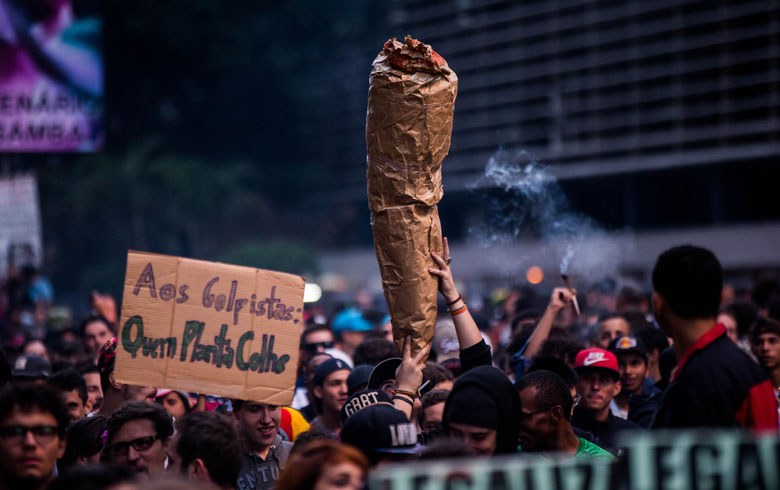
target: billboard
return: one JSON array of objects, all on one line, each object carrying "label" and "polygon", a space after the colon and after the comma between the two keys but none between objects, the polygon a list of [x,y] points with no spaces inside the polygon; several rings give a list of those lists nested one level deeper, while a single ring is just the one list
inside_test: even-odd
[{"label": "billboard", "polygon": [[103,110],[103,63],[101,51],[101,22],[98,11],[99,2],[80,2],[76,0],[41,0],[33,2],[21,0],[0,0],[0,152],[88,152],[100,149],[104,141]]}]

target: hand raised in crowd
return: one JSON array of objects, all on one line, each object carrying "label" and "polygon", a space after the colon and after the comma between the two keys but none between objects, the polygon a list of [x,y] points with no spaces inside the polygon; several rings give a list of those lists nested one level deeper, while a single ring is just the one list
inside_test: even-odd
[{"label": "hand raised in crowd", "polygon": [[411,353],[411,338],[407,336],[404,340],[404,349],[402,362],[396,370],[395,376],[396,384],[395,394],[393,398],[393,403],[396,408],[401,411],[411,420],[413,410],[423,378],[423,369],[429,352],[431,347],[430,343],[423,348],[413,357]]},{"label": "hand raised in crowd", "polygon": [[439,278],[439,290],[442,294],[448,303],[452,302],[458,298],[459,296],[450,268],[450,264],[452,260],[448,244],[448,240],[445,236],[442,241],[443,243],[443,258],[434,252],[430,254],[438,266],[438,269],[434,268],[428,268],[429,273]]},{"label": "hand raised in crowd", "polygon": [[397,389],[416,393],[422,383],[423,375],[422,371],[425,366],[425,361],[431,348],[431,343],[422,348],[413,358],[411,354],[411,337],[404,338],[404,348],[402,362],[396,370],[396,385]]},{"label": "hand raised in crowd", "polygon": [[477,326],[469,312],[465,301],[457,290],[450,266],[453,260],[447,238],[443,237],[442,242],[443,258],[434,252],[430,253],[439,268],[429,268],[428,272],[439,279],[439,290],[444,298],[456,329],[456,333],[461,351],[470,347],[482,341],[482,337]]},{"label": "hand raised in crowd", "polygon": [[548,307],[557,311],[562,309],[569,305],[571,305],[576,295],[576,290],[569,290],[568,288],[558,287],[553,289]]},{"label": "hand raised in crowd", "polygon": [[523,357],[527,359],[531,359],[539,353],[542,345],[548,338],[555,319],[558,313],[567,306],[572,304],[576,296],[576,290],[572,290],[562,287],[553,288],[549,303],[544,313],[530,337],[523,353]]}]

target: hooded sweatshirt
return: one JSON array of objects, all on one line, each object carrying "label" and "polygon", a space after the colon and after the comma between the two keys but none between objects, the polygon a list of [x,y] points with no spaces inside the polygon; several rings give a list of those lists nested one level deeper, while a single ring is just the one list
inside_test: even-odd
[{"label": "hooded sweatshirt", "polygon": [[456,422],[484,428],[497,430],[497,443],[495,454],[508,454],[517,452],[519,425],[520,403],[517,392],[510,380],[499,370],[490,366],[478,366],[465,373],[456,381],[445,405],[442,424],[444,433],[449,433],[449,422]]}]

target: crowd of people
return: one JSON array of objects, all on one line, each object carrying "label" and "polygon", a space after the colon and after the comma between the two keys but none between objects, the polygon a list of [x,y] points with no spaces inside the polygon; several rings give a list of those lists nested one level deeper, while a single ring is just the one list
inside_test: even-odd
[{"label": "crowd of people", "polygon": [[427,460],[515,455],[546,460],[550,456],[611,462],[621,458],[621,434],[670,428],[721,427],[777,432],[780,415],[780,284],[770,281],[743,292],[724,284],[722,267],[712,252],[695,246],[676,246],[659,255],[652,273],[652,291],[615,290],[613,282],[600,281],[581,293],[567,287],[556,287],[543,299],[528,288],[513,289],[490,315],[469,309],[477,302],[458,289],[451,268],[452,258],[445,238],[442,257],[432,252],[430,273],[439,280],[440,310],[432,343],[417,351],[409,339],[394,339],[391,319],[347,306],[330,317],[310,308],[301,335],[295,396],[290,406],[121,383],[114,377],[118,313],[112,297],[93,293],[93,313],[74,328],[50,316],[52,292],[45,279],[29,271],[4,282],[0,297],[3,348],[0,369],[0,489],[132,489],[136,488],[291,489],[357,489],[365,487],[370,472],[379,465]]}]

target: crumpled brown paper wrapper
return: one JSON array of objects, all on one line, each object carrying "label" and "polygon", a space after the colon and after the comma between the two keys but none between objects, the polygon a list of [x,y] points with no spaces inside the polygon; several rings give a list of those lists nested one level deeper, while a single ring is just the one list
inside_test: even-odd
[{"label": "crumpled brown paper wrapper", "polygon": [[436,322],[438,281],[427,269],[437,266],[429,254],[434,251],[441,255],[441,228],[436,205],[443,196],[441,167],[450,147],[454,105],[457,92],[457,77],[442,58],[428,46],[407,36],[404,44],[391,38],[374,61],[370,79],[366,128],[368,193],[376,255],[381,273],[384,292],[392,320],[395,343],[401,350],[405,338],[411,335],[413,355],[432,341]]}]

